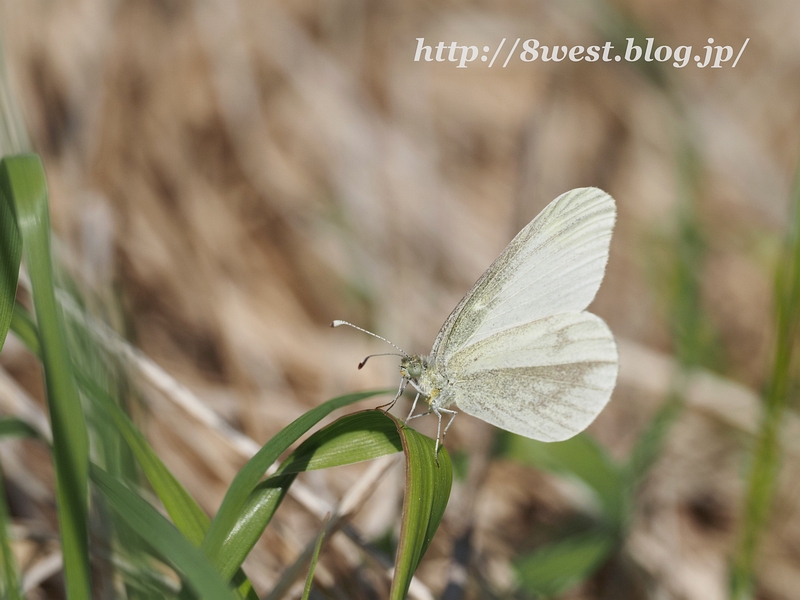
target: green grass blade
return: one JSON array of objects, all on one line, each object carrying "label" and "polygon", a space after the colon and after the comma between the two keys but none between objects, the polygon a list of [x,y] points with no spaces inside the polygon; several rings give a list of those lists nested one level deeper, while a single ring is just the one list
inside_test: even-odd
[{"label": "green grass blade", "polygon": [[79,375],[79,382],[89,398],[99,406],[111,421],[130,448],[142,470],[179,531],[196,546],[200,546],[210,523],[210,519],[186,490],[164,464],[151,447],[144,436],[130,419],[104,390],[99,389],[93,382]]},{"label": "green grass blade", "polygon": [[[133,453],[154,491],[162,502],[179,531],[196,546],[200,545],[211,521],[203,510],[172,474],[153,450],[142,433],[114,400],[89,377],[79,372],[76,377],[83,392],[111,422]],[[30,315],[24,308],[16,304],[11,330],[35,353],[39,354],[38,330]],[[234,581],[241,596],[250,600],[257,600],[257,596],[250,582],[242,570],[235,574]]]},{"label": "green grass blade", "polygon": [[735,600],[741,600],[753,597],[754,561],[760,534],[767,523],[779,468],[781,450],[779,437],[780,427],[792,388],[792,361],[800,330],[800,171],[793,188],[793,215],[786,238],[784,253],[777,270],[775,280],[775,344],[772,369],[766,389],[764,411],[760,428],[754,447],[745,502],[743,528],[731,575],[731,597]]},{"label": "green grass blade", "polygon": [[259,484],[247,499],[230,534],[224,541],[218,553],[218,568],[225,577],[241,564],[266,527],[299,471],[332,467],[375,458],[403,449],[406,456],[406,487],[401,532],[391,596],[393,600],[405,597],[415,570],[432,540],[444,513],[452,484],[452,465],[446,450],[440,448],[438,466],[434,455],[435,441],[404,426],[393,417],[377,410],[369,410],[345,416],[311,436],[286,459],[276,474]]},{"label": "green grass blade", "polygon": [[11,195],[0,188],[0,349],[1,351],[12,319],[22,251],[22,242],[17,224],[15,209]]},{"label": "green grass blade", "polygon": [[369,460],[402,450],[402,445],[396,428],[395,421],[379,410],[367,410],[345,416],[317,432],[302,444],[281,465],[275,475],[283,475],[327,468]]},{"label": "green grass blade", "polygon": [[0,469],[0,598],[7,600],[22,600],[23,598],[18,571],[11,547],[8,532],[11,521],[7,506],[7,500],[3,480],[3,473]]},{"label": "green grass blade", "polygon": [[603,447],[588,435],[584,433],[562,442],[547,443],[509,434],[506,454],[519,462],[563,475],[573,476],[588,486],[596,495],[608,520],[617,525],[621,524],[624,501],[624,483],[622,470],[610,457]]},{"label": "green grass blade", "polygon": [[214,570],[205,556],[150,504],[119,481],[97,466],[92,465],[91,474],[93,482],[100,489],[119,516],[153,548],[179,571],[199,597],[217,600],[235,600],[236,594],[228,588],[225,580]]},{"label": "green grass blade", "polygon": [[[107,394],[93,383],[79,375],[79,381],[91,400],[99,404],[133,453],[154,491],[163,504],[178,530],[196,547],[200,546],[210,523],[210,519],[189,493],[167,468],[132,421]],[[258,599],[250,581],[243,572],[239,570],[234,578],[234,582],[241,596],[253,600]]]},{"label": "green grass blade", "polygon": [[723,352],[717,331],[703,302],[703,283],[708,251],[707,233],[699,215],[699,201],[703,167],[699,156],[688,134],[684,132],[678,155],[678,173],[677,182],[679,186],[677,217],[677,230],[673,248],[673,268],[667,279],[671,285],[670,312],[670,323],[675,355],[682,366],[688,368],[703,366],[713,370],[720,370],[724,364]]},{"label": "green grass blade", "polygon": [[566,591],[571,587],[589,578],[606,560],[618,541],[607,531],[593,530],[581,534],[570,536],[539,549],[530,554],[519,559],[515,565],[521,587],[528,592],[546,597],[556,596]]},{"label": "green grass blade", "polygon": [[24,343],[27,348],[41,359],[41,348],[36,324],[31,314],[23,307],[18,302],[14,308],[11,324],[11,329],[16,336]]},{"label": "green grass blade", "polygon": [[401,600],[406,597],[414,573],[431,542],[444,514],[452,484],[452,463],[446,450],[442,447],[439,452],[437,465],[435,453],[435,441],[396,421],[402,440],[406,458],[406,484],[404,496],[401,532],[395,562],[395,570],[390,593],[391,600]]},{"label": "green grass blade", "polygon": [[386,391],[371,391],[341,396],[330,400],[300,416],[271,439],[251,458],[237,474],[229,487],[217,513],[214,517],[203,542],[202,547],[214,564],[219,564],[219,552],[235,525],[248,501],[251,494],[269,467],[298,439],[323,418],[335,410],[373,396],[384,393]]},{"label": "green grass blade", "polygon": [[40,435],[33,427],[23,420],[13,417],[7,417],[3,418],[0,418],[0,437],[21,437],[26,438],[41,439]]},{"label": "green grass blade", "polygon": [[[78,374],[79,383],[89,398],[99,406],[128,445],[154,491],[163,504],[176,527],[194,546],[199,547],[211,521],[200,506],[163,463],[136,426],[105,391],[101,389],[93,382]],[[240,595],[251,600],[258,599],[251,583],[243,572],[237,572],[234,581]]]},{"label": "green grass blade", "polygon": [[402,447],[396,421],[379,410],[368,410],[345,416],[310,436],[285,460],[276,474],[257,485],[247,499],[229,535],[224,541],[218,553],[217,566],[222,574],[227,576],[240,566],[269,523],[299,471],[334,467],[364,461],[400,451]]},{"label": "green grass blade", "polygon": [[681,415],[685,407],[684,397],[685,393],[683,380],[676,381],[675,388],[644,429],[638,438],[631,452],[626,468],[626,477],[629,494],[634,494],[660,455],[671,427]]},{"label": "green grass blade", "polygon": [[[11,548],[8,533],[8,529],[11,524],[11,520],[7,508],[7,499],[3,483],[3,477],[2,469],[0,469],[0,597],[4,600],[23,600],[18,571]],[[37,439],[42,439],[38,432],[27,423],[15,417],[0,418],[0,438],[9,437],[19,437]]]},{"label": "green grass blade", "polygon": [[312,586],[316,567],[322,547],[322,543],[324,539],[327,525],[330,518],[330,513],[328,513],[322,524],[321,530],[317,538],[309,567],[309,571],[306,580],[303,594],[300,600],[308,600]]},{"label": "green grass blade", "polygon": [[72,373],[59,306],[56,301],[50,245],[50,230],[45,177],[41,161],[35,154],[4,157],[0,163],[0,190],[14,202],[26,262],[32,285],[33,298],[41,345],[48,404],[53,435],[53,453],[56,476],[56,492],[68,600],[86,600],[91,597],[87,518],[88,504],[88,437],[82,408]]}]

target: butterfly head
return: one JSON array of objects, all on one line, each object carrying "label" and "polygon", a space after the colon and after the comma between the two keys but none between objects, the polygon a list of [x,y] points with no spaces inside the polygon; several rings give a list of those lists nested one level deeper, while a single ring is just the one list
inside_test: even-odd
[{"label": "butterfly head", "polygon": [[405,356],[401,359],[400,368],[401,375],[406,379],[407,379],[416,383],[427,368],[427,361],[422,357],[413,355],[411,356]]}]

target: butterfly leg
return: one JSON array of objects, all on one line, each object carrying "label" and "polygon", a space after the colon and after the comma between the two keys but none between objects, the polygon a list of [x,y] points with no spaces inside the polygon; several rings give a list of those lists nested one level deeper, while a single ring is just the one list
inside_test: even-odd
[{"label": "butterfly leg", "polygon": [[403,393],[407,385],[409,380],[403,377],[400,384],[399,389],[396,395],[392,401],[386,404],[378,406],[377,409],[385,409],[382,411],[386,414],[395,404],[399,398]]},{"label": "butterfly leg", "polygon": [[411,420],[420,417],[426,416],[432,413],[433,412],[430,408],[428,411],[411,416],[407,418],[404,422],[405,425],[409,420]]},{"label": "butterfly leg", "polygon": [[420,413],[416,415],[412,414],[415,409],[416,404],[420,394],[418,393],[416,397],[413,405],[409,415],[404,422],[404,424],[413,419],[431,414],[434,410],[429,408],[426,412]]},{"label": "butterfly leg", "polygon": [[441,409],[443,413],[444,412],[451,414],[451,417],[442,434],[442,442],[448,430],[452,424],[458,413],[455,410]]},{"label": "butterfly leg", "polygon": [[415,397],[414,401],[413,401],[411,409],[407,417],[404,422],[404,424],[411,419],[415,409],[420,396],[420,393],[418,392]]},{"label": "butterfly leg", "polygon": [[[444,436],[458,413],[453,410],[442,408],[432,408],[432,412],[436,415],[438,419],[436,443],[435,448],[435,458],[438,466],[438,450],[440,443],[443,443]],[[451,417],[445,428],[443,434],[441,429],[442,419],[442,413],[446,413],[451,415]]]}]

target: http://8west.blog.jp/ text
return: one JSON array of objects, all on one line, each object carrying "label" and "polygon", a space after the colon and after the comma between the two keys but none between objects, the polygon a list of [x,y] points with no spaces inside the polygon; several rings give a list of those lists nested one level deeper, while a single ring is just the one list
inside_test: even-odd
[{"label": "http://8west.blog.jp/ text", "polygon": [[643,43],[638,43],[635,38],[627,38],[624,49],[617,49],[609,40],[601,45],[582,46],[546,45],[533,38],[525,40],[518,38],[511,44],[505,37],[493,48],[488,45],[461,45],[457,42],[426,42],[425,38],[416,38],[415,62],[444,62],[455,63],[456,68],[466,68],[476,62],[490,68],[496,65],[506,68],[514,59],[524,63],[565,61],[574,62],[634,62],[641,61],[662,63],[680,69],[692,64],[698,68],[711,68],[736,67],[750,39],[746,38],[736,52],[731,45],[715,44],[714,38],[708,38],[708,44],[703,46],[694,53],[692,45],[681,45],[674,47],[667,45],[656,45],[654,38],[646,38]]}]

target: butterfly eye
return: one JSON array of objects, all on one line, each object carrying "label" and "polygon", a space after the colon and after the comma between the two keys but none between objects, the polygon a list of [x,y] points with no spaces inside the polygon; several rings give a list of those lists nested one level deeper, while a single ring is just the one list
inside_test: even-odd
[{"label": "butterfly eye", "polygon": [[422,373],[422,366],[420,362],[415,360],[415,361],[409,363],[407,370],[409,376],[413,379],[418,378]]}]

